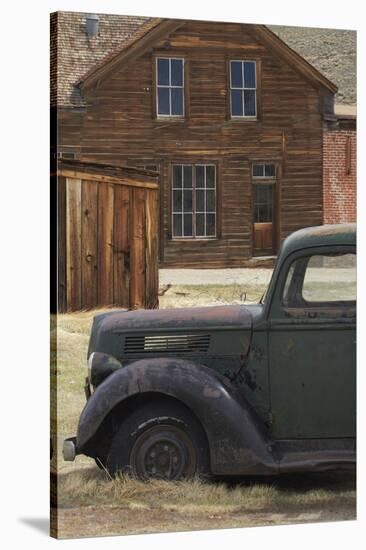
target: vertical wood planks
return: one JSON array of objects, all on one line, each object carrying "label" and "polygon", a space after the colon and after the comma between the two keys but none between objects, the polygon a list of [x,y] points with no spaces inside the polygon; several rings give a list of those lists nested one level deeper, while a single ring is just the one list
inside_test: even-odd
[{"label": "vertical wood planks", "polygon": [[131,217],[131,239],[130,268],[131,272],[130,279],[130,308],[135,309],[140,308],[145,306],[145,272],[146,268],[145,247],[145,190],[135,188],[132,192],[132,197],[131,206],[133,214]]},{"label": "vertical wood planks", "polygon": [[114,195],[114,304],[124,307],[129,307],[130,302],[129,297],[130,275],[130,191],[128,187],[120,186],[115,186]]},{"label": "vertical wood planks", "polygon": [[98,304],[106,306],[113,304],[113,223],[114,201],[114,189],[112,184],[104,183],[98,183],[99,187],[98,200]]},{"label": "vertical wood planks", "polygon": [[66,178],[58,175],[57,180],[57,244],[58,248],[57,255],[58,253],[57,270],[57,287],[58,297],[57,312],[65,312],[67,308],[67,298],[66,283],[67,279],[66,272]]},{"label": "vertical wood planks", "polygon": [[82,306],[81,291],[81,180],[66,178],[66,262],[67,284],[67,310],[80,310]]},{"label": "vertical wood planks", "polygon": [[88,309],[94,307],[97,303],[98,257],[97,235],[98,223],[98,182],[84,180],[82,183],[81,198],[82,203],[81,214],[81,237],[82,243],[81,247],[82,269],[82,307]]},{"label": "vertical wood planks", "polygon": [[92,180],[86,172],[85,178],[59,177],[58,192],[59,209],[58,220],[58,247],[59,311],[71,311],[116,305],[132,309],[145,307],[150,308],[158,307],[159,204],[158,189],[134,187],[120,181],[113,183]]},{"label": "vertical wood planks", "polygon": [[157,260],[159,252],[158,238],[159,232],[159,226],[157,214],[159,210],[158,199],[158,193],[152,192],[146,192],[146,224],[145,228],[146,240],[146,290],[145,307],[151,309],[158,307],[158,271]]}]

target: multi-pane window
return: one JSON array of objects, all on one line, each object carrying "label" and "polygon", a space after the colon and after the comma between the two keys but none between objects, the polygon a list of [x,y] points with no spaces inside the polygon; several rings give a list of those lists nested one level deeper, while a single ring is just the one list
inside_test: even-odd
[{"label": "multi-pane window", "polygon": [[231,105],[231,117],[235,118],[256,117],[257,113],[257,93],[256,70],[256,61],[231,60],[230,63],[230,83]]},{"label": "multi-pane window", "polygon": [[216,169],[215,165],[204,164],[190,165],[177,164],[173,165],[172,178],[172,233],[173,237],[207,238],[216,236]]},{"label": "multi-pane window", "polygon": [[157,116],[184,116],[184,59],[180,58],[157,58],[156,60],[157,106]]}]

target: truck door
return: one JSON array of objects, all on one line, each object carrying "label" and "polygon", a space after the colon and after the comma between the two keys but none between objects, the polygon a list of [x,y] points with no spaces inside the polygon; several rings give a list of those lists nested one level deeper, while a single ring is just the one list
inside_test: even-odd
[{"label": "truck door", "polygon": [[332,438],[355,437],[356,427],[356,258],[354,247],[341,246],[339,247],[320,247],[292,254],[284,264],[278,279],[277,290],[272,303],[269,326],[269,363],[273,437],[277,439],[302,438]]}]

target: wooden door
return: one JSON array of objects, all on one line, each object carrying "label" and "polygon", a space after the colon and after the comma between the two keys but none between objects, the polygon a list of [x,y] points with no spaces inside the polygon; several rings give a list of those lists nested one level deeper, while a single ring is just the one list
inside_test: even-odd
[{"label": "wooden door", "polygon": [[274,183],[256,183],[253,185],[254,207],[254,225],[253,229],[254,237],[254,255],[271,255],[274,251],[274,207],[274,193],[275,187]]}]

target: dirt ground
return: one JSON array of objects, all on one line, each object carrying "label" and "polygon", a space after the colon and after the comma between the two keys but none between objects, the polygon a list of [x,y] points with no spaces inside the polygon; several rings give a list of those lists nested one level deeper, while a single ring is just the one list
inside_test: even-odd
[{"label": "dirt ground", "polygon": [[[156,480],[146,483],[126,477],[112,480],[87,457],[77,456],[75,463],[64,463],[61,453],[63,439],[76,433],[78,419],[85,402],[83,385],[86,374],[86,354],[91,324],[95,311],[58,315],[57,325],[52,319],[51,336],[53,342],[57,341],[57,351],[52,352],[51,371],[53,391],[57,391],[57,409],[51,412],[57,422],[57,434],[52,434],[56,452],[51,465],[52,479],[57,483],[53,486],[52,501],[54,506],[58,503],[58,513],[52,508],[53,524],[60,538],[161,532],[329,521],[352,520],[356,518],[356,476],[351,473],[296,475],[277,478],[201,481],[175,483]],[[245,303],[258,301],[265,289],[272,270],[251,270],[247,274],[235,269],[226,274],[204,272],[206,278],[194,276],[187,270],[164,270],[161,276],[160,307],[180,307],[190,305],[213,305],[219,303]]]},{"label": "dirt ground", "polygon": [[[217,479],[206,484],[199,481],[174,483],[156,480],[150,483],[142,482],[132,479],[109,480],[94,466],[84,466],[65,470],[59,474],[59,504],[57,521],[59,538],[69,538],[114,535],[188,531],[193,530],[323,522],[356,520],[355,476],[351,473],[340,473],[284,476],[280,478],[261,478],[222,482]],[[52,509],[51,513],[55,516],[56,510]]]}]

